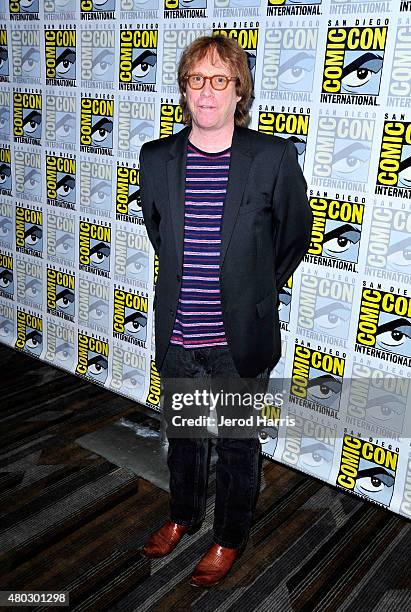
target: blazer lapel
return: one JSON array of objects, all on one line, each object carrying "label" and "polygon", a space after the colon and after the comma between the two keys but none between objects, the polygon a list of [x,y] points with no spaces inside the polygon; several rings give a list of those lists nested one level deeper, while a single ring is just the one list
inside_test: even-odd
[{"label": "blazer lapel", "polygon": [[188,136],[191,128],[187,127],[179,133],[170,150],[170,158],[167,163],[167,175],[170,211],[170,215],[173,227],[178,265],[178,270],[182,270],[183,245],[184,235],[184,214],[185,192],[187,146]]},{"label": "blazer lapel", "polygon": [[221,236],[220,275],[234,226],[235,222],[249,174],[252,158],[248,143],[247,130],[240,128],[235,128],[232,143],[229,176],[223,214]]}]

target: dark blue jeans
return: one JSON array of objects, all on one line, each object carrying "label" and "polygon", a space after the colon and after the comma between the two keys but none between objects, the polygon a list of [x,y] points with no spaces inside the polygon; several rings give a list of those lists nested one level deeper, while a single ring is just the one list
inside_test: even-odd
[{"label": "dark blue jeans", "polygon": [[[261,468],[260,443],[258,437],[237,439],[218,436],[216,442],[216,450],[218,457],[216,465],[216,492],[213,531],[213,539],[216,544],[226,547],[244,549],[247,542],[259,491]],[[209,459],[209,438],[196,438],[169,438],[168,456],[167,461],[170,474],[170,517],[174,522],[192,527],[200,526],[205,516]],[[161,379],[166,389],[167,379],[188,378],[240,378],[227,346],[196,349],[188,349],[170,344],[161,371]],[[269,372],[265,371],[258,378],[268,380]],[[168,401],[166,392],[163,401]]]}]

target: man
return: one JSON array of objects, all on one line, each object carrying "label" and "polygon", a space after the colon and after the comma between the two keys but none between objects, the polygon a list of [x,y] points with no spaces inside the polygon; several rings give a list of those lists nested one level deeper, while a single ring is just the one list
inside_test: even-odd
[{"label": "man", "polygon": [[[185,128],[178,135],[144,144],[140,157],[140,184],[143,214],[149,238],[159,258],[159,275],[156,287],[155,310],[156,364],[163,380],[179,378],[266,378],[280,356],[280,332],[277,308],[278,292],[300,262],[308,246],[312,217],[306,195],[306,183],[298,164],[293,142],[267,136],[245,128],[248,122],[252,85],[246,54],[233,39],[217,36],[198,38],[185,50],[180,61],[178,77]],[[197,586],[212,586],[225,577],[246,545],[258,492],[260,442],[254,437],[238,439],[219,437],[217,441],[216,490],[213,544],[194,570],[190,584]],[[170,471],[170,519],[145,543],[144,552],[148,557],[159,557],[170,553],[185,534],[196,532],[204,519],[206,503],[208,439],[197,438],[169,438],[168,463]]]}]

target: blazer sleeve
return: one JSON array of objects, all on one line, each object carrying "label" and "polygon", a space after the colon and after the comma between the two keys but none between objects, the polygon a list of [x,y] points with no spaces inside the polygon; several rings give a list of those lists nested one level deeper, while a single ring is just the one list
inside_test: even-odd
[{"label": "blazer sleeve", "polygon": [[287,141],[280,165],[274,190],[274,221],[276,225],[275,242],[276,285],[278,290],[281,289],[298,266],[307,250],[310,244],[312,220],[313,216],[306,194],[307,184],[298,162],[296,149],[292,141]]},{"label": "blazer sleeve", "polygon": [[146,156],[143,145],[140,151],[139,164],[140,168],[139,173],[139,180],[141,204],[144,220],[148,236],[156,254],[159,255],[160,243],[161,242],[159,230],[160,216],[159,212],[155,204],[154,195],[151,186],[149,174],[149,170],[147,169]]}]

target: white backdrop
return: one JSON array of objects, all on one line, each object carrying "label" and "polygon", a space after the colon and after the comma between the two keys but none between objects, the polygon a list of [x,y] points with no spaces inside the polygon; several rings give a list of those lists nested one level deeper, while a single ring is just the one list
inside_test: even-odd
[{"label": "white backdrop", "polygon": [[197,36],[219,32],[236,38],[247,52],[255,86],[251,128],[294,140],[306,178],[315,219],[309,253],[281,294],[283,357],[271,375],[274,390],[283,376],[287,382],[287,402],[279,407],[265,407],[266,416],[294,418],[294,425],[283,423],[262,433],[264,454],[407,516],[411,516],[411,462],[409,451],[411,348],[411,110],[411,34],[409,2],[246,0],[137,0],[133,0],[40,0],[0,0],[0,340],[8,344],[159,410],[159,378],[154,365],[153,294],[158,268],[146,234],[140,208],[138,158],[142,142],[177,132],[182,127],[176,82],[177,65],[182,49]]}]

